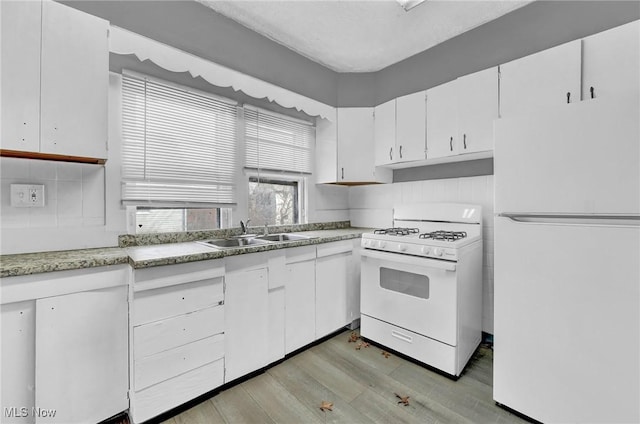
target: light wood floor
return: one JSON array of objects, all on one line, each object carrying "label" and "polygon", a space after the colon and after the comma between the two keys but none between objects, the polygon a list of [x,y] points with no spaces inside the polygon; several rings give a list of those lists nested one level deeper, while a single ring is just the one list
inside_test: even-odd
[{"label": "light wood floor", "polygon": [[[379,347],[372,346],[355,350],[357,343],[348,343],[351,331],[346,331],[269,369],[264,373],[231,388],[164,422],[168,424],[241,423],[524,423],[522,419],[496,406],[492,398],[492,373],[493,351],[483,346],[478,350],[458,381],[453,381],[430,370],[394,355],[384,358]],[[322,400],[333,403],[333,411],[320,411]],[[399,405],[396,394],[409,397],[409,406]]]}]

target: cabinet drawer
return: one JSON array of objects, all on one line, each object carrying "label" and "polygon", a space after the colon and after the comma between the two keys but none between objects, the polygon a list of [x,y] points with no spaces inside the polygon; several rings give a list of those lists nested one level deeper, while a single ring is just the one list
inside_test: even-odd
[{"label": "cabinet drawer", "polygon": [[224,358],[190,371],[181,375],[148,388],[142,391],[132,393],[131,406],[131,411],[133,422],[138,423],[145,421],[182,404],[222,385],[224,378]]},{"label": "cabinet drawer", "polygon": [[152,385],[177,376],[183,373],[199,367],[203,365],[221,358],[224,356],[224,334],[217,335],[150,356],[135,361],[135,389],[140,390]]},{"label": "cabinet drawer", "polygon": [[192,342],[224,332],[224,305],[212,307],[140,326],[134,327],[134,356],[136,360],[144,357],[171,349]]},{"label": "cabinet drawer", "polygon": [[352,253],[353,249],[353,240],[343,240],[329,243],[321,244],[317,246],[317,257],[319,258],[338,254],[347,253]]},{"label": "cabinet drawer", "polygon": [[223,278],[212,279],[136,293],[134,301],[134,307],[132,319],[132,324],[136,326],[159,320],[192,312],[219,304],[224,299],[223,286]]}]

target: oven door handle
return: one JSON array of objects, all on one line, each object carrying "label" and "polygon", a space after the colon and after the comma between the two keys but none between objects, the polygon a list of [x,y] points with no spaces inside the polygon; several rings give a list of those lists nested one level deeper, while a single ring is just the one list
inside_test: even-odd
[{"label": "oven door handle", "polygon": [[418,266],[448,271],[456,271],[456,263],[429,258],[425,258],[407,255],[383,252],[369,249],[363,249],[361,252],[361,256],[380,260],[392,261],[396,263]]}]

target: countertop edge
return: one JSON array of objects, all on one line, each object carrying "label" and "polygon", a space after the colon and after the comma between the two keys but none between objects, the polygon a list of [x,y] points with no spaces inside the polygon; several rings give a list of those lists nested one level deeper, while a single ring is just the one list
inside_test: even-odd
[{"label": "countertop edge", "polygon": [[[6,255],[0,255],[0,278],[6,278],[37,274],[43,274],[58,271],[93,268],[115,265],[128,264],[134,269],[138,269],[208,260],[222,259],[226,257],[284,249],[360,238],[363,233],[370,229],[364,228],[345,228],[299,232],[300,233],[317,233],[337,231],[346,233],[326,236],[319,235],[309,239],[292,241],[274,244],[226,249],[218,249],[212,248],[208,251],[135,260],[127,248],[116,247],[33,253]],[[145,247],[139,245],[138,249]]]}]

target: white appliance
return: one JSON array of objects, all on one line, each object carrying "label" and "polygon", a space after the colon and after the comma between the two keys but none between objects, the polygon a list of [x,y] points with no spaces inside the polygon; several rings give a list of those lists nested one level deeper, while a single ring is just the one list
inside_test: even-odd
[{"label": "white appliance", "polygon": [[362,235],[361,270],[361,332],[362,336],[454,376],[458,377],[481,340],[482,272],[482,230],[481,207],[474,205],[438,203],[422,203],[395,207],[394,212],[394,228],[382,229]]},{"label": "white appliance", "polygon": [[495,247],[494,398],[496,402],[544,423],[640,423],[640,163],[639,98],[612,100],[599,99],[583,101],[535,116],[497,120],[495,124]]}]

